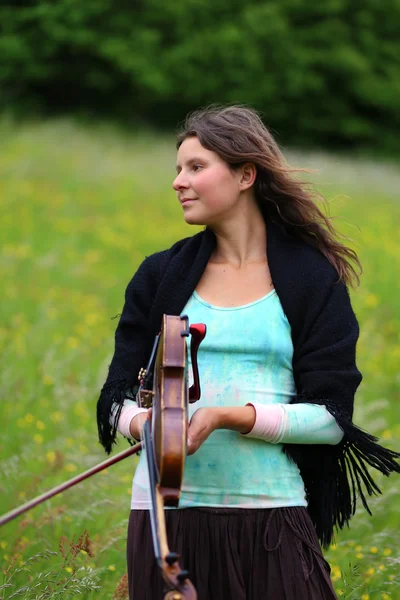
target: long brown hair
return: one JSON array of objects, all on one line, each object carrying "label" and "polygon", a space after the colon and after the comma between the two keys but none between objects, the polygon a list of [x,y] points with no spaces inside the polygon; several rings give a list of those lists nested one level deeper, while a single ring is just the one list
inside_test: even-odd
[{"label": "long brown hair", "polygon": [[254,186],[256,200],[265,219],[270,219],[283,223],[287,231],[317,248],[323,253],[338,272],[339,278],[347,285],[361,282],[352,262],[356,264],[362,274],[362,268],[355,251],[339,241],[339,237],[349,239],[336,231],[331,222],[331,217],[326,216],[318,206],[316,201],[322,201],[327,207],[327,201],[322,195],[315,191],[311,183],[297,180],[293,177],[293,173],[310,172],[305,169],[292,168],[288,165],[275,140],[254,109],[241,105],[232,105],[224,106],[213,105],[200,109],[189,114],[177,135],[177,149],[187,137],[196,136],[204,148],[217,153],[233,170],[248,162],[252,163],[256,166],[257,174]]}]

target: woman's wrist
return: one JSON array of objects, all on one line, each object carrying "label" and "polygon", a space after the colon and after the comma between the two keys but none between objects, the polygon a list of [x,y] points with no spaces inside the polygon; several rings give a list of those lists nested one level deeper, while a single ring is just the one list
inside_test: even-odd
[{"label": "woman's wrist", "polygon": [[137,414],[131,418],[129,425],[129,431],[130,435],[133,439],[140,440],[142,427],[147,418],[147,409],[142,409],[140,413]]},{"label": "woman's wrist", "polygon": [[230,429],[244,434],[248,433],[253,429],[256,418],[256,411],[253,405],[249,404],[249,405],[238,407],[215,407],[216,415],[216,429]]}]

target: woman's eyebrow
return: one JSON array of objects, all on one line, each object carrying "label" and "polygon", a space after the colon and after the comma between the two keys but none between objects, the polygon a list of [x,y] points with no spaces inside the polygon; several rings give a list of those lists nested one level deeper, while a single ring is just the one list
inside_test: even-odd
[{"label": "woman's eyebrow", "polygon": [[[192,157],[192,158],[186,161],[186,165],[190,165],[196,162],[204,162],[204,158],[198,157]],[[176,169],[177,171],[181,168],[179,164],[176,165]]]}]

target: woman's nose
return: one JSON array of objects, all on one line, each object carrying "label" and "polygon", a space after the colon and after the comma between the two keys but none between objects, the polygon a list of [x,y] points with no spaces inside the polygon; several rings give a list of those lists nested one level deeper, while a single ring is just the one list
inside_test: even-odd
[{"label": "woman's nose", "polygon": [[187,183],[184,178],[181,171],[181,173],[178,174],[174,180],[172,186],[175,191],[180,191],[178,190],[184,189],[188,187]]}]

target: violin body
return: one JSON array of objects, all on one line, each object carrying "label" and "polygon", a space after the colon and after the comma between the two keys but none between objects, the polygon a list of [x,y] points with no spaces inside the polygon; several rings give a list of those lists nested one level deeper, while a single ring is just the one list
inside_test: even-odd
[{"label": "violin body", "polygon": [[152,425],[152,431],[154,447],[154,455],[158,478],[159,490],[164,500],[164,505],[178,507],[187,450],[188,398],[187,353],[186,340],[182,333],[186,330],[180,317],[164,315],[162,329],[159,340],[154,377],[154,390],[156,401],[153,400]]}]

